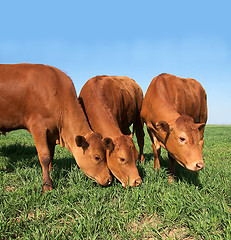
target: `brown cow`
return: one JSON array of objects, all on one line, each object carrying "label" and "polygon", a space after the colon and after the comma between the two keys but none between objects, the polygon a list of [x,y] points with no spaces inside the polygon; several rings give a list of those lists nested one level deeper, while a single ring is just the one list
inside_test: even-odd
[{"label": "brown cow", "polygon": [[109,169],[108,169],[105,157],[105,150],[101,135],[93,132],[90,128],[85,115],[77,98],[74,86],[70,78],[60,70],[50,66],[35,64],[0,64],[0,131],[7,132],[18,129],[27,129],[33,136],[43,172],[43,188],[44,192],[52,189],[52,182],[49,175],[49,171],[52,166],[52,160],[54,155],[55,145],[59,141],[61,146],[65,146],[73,155],[78,165],[87,176],[93,179],[102,185],[106,186],[111,183],[111,178]]},{"label": "brown cow", "polygon": [[145,95],[141,112],[141,118],[146,123],[148,132],[152,142],[154,157],[154,168],[160,169],[159,168],[160,145],[167,149],[170,161],[170,173],[175,174],[175,160],[181,165],[192,171],[197,171],[203,168],[204,164],[202,156],[202,149],[204,141],[203,136],[205,126],[207,119],[207,106],[206,93],[200,83],[193,79],[187,79],[181,78],[168,74],[161,74],[153,79]]},{"label": "brown cow", "polygon": [[143,150],[144,140],[143,126],[140,117],[140,112],[143,98],[143,94],[141,89],[135,81],[127,77],[107,76],[99,76],[89,79],[83,87],[79,95],[91,126],[93,130],[99,132],[104,137],[110,137],[111,141],[104,142],[108,146],[107,157],[107,163],[109,168],[115,177],[121,182],[123,187],[130,186],[137,186],[142,182],[136,166],[136,161],[138,157],[138,153],[132,140],[131,132],[130,132],[129,127],[132,123],[137,137],[140,150],[140,158],[143,159]]}]

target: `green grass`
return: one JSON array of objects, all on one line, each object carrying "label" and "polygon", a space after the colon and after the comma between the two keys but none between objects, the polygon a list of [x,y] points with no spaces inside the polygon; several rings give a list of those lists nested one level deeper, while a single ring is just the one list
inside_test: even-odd
[{"label": "green grass", "polygon": [[105,239],[151,239],[231,239],[231,126],[207,126],[205,133],[205,145],[203,151],[206,167],[198,173],[189,172],[177,164],[176,168],[177,174],[177,179],[173,184],[168,184],[168,176],[169,164],[166,151],[162,151],[161,168],[159,172],[153,170],[153,157],[151,145],[147,132],[145,138],[145,164],[138,163],[138,168],[143,182],[139,187],[124,189],[118,181],[114,180],[112,186],[105,188],[99,186],[85,176],[77,166],[71,154],[57,145],[54,162],[54,169],[51,173],[55,190],[42,195],[42,172],[34,144],[33,139],[30,134],[23,130],[12,132],[4,136],[0,135],[0,239]]}]

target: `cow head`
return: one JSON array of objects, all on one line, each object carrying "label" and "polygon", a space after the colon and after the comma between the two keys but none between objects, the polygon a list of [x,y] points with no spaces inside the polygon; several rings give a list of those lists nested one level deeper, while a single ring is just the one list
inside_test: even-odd
[{"label": "cow head", "polygon": [[194,123],[193,119],[191,117],[183,115],[178,118],[174,123],[169,125],[167,122],[163,121],[158,122],[154,125],[157,137],[163,143],[167,150],[174,159],[181,165],[192,171],[196,171],[201,170],[204,166],[204,162],[202,156],[202,149],[204,141],[203,136],[204,129],[205,125],[204,123],[198,124]]},{"label": "cow head", "polygon": [[141,179],[139,175],[138,170],[136,166],[136,162],[138,157],[138,152],[136,149],[131,137],[130,136],[120,135],[122,136],[118,137],[113,140],[110,138],[106,138],[103,140],[105,147],[107,150],[107,163],[109,168],[115,177],[121,182],[123,187],[125,187],[128,185],[132,187],[137,186],[141,183]]},{"label": "cow head", "polygon": [[109,169],[108,168],[106,160],[106,151],[103,144],[103,140],[101,135],[97,133],[92,133],[86,137],[78,135],[75,140],[78,147],[77,152],[76,160],[78,165],[83,172],[89,177],[94,180],[98,183],[103,186],[107,186],[111,184],[112,180]]}]

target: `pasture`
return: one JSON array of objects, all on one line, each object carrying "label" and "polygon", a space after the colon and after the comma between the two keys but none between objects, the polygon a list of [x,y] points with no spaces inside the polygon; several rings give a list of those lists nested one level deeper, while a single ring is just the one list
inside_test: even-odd
[{"label": "pasture", "polygon": [[190,172],[176,164],[177,179],[174,183],[168,184],[168,177],[169,163],[166,152],[162,148],[161,167],[159,172],[153,170],[153,157],[151,143],[145,128],[144,164],[137,163],[142,180],[142,184],[138,187],[124,189],[120,183],[114,179],[112,185],[107,188],[101,187],[85,176],[77,166],[72,155],[64,148],[56,147],[54,162],[54,168],[51,173],[54,190],[42,195],[42,171],[32,137],[28,132],[22,130],[9,133],[5,136],[0,135],[0,239],[90,239],[140,239],[144,240],[165,239],[231,239],[231,126],[216,126],[208,125],[205,131],[205,142],[203,153],[206,167],[198,173]]}]

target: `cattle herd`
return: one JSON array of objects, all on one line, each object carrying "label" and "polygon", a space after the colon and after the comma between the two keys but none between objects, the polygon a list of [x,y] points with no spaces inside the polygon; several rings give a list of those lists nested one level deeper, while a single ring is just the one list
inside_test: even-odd
[{"label": "cattle herd", "polygon": [[[144,97],[141,89],[135,81],[127,77],[109,76],[97,76],[88,80],[82,89],[78,99],[72,81],[67,75],[57,68],[40,64],[0,64],[0,132],[4,133],[19,129],[25,129],[32,134],[38,154],[43,174],[43,191],[52,190],[52,183],[49,173],[52,168],[52,163],[56,144],[66,147],[73,155],[77,164],[86,175],[101,185],[106,186],[110,185],[112,181],[111,173],[121,182],[123,187],[130,186],[137,186],[142,182],[136,164],[137,159],[144,160],[143,152],[144,140],[143,124],[146,124],[148,133],[151,139],[154,157],[154,168],[160,169],[159,159],[162,146],[167,150],[170,163],[170,174],[175,175],[175,161],[189,170],[198,171],[204,167],[202,153],[204,128],[207,120],[207,106],[206,93],[200,83],[193,79],[180,78],[169,74],[161,74],[153,79]],[[134,133],[136,133],[139,150],[139,155],[132,139]],[[133,124],[133,132],[128,128]]]}]

